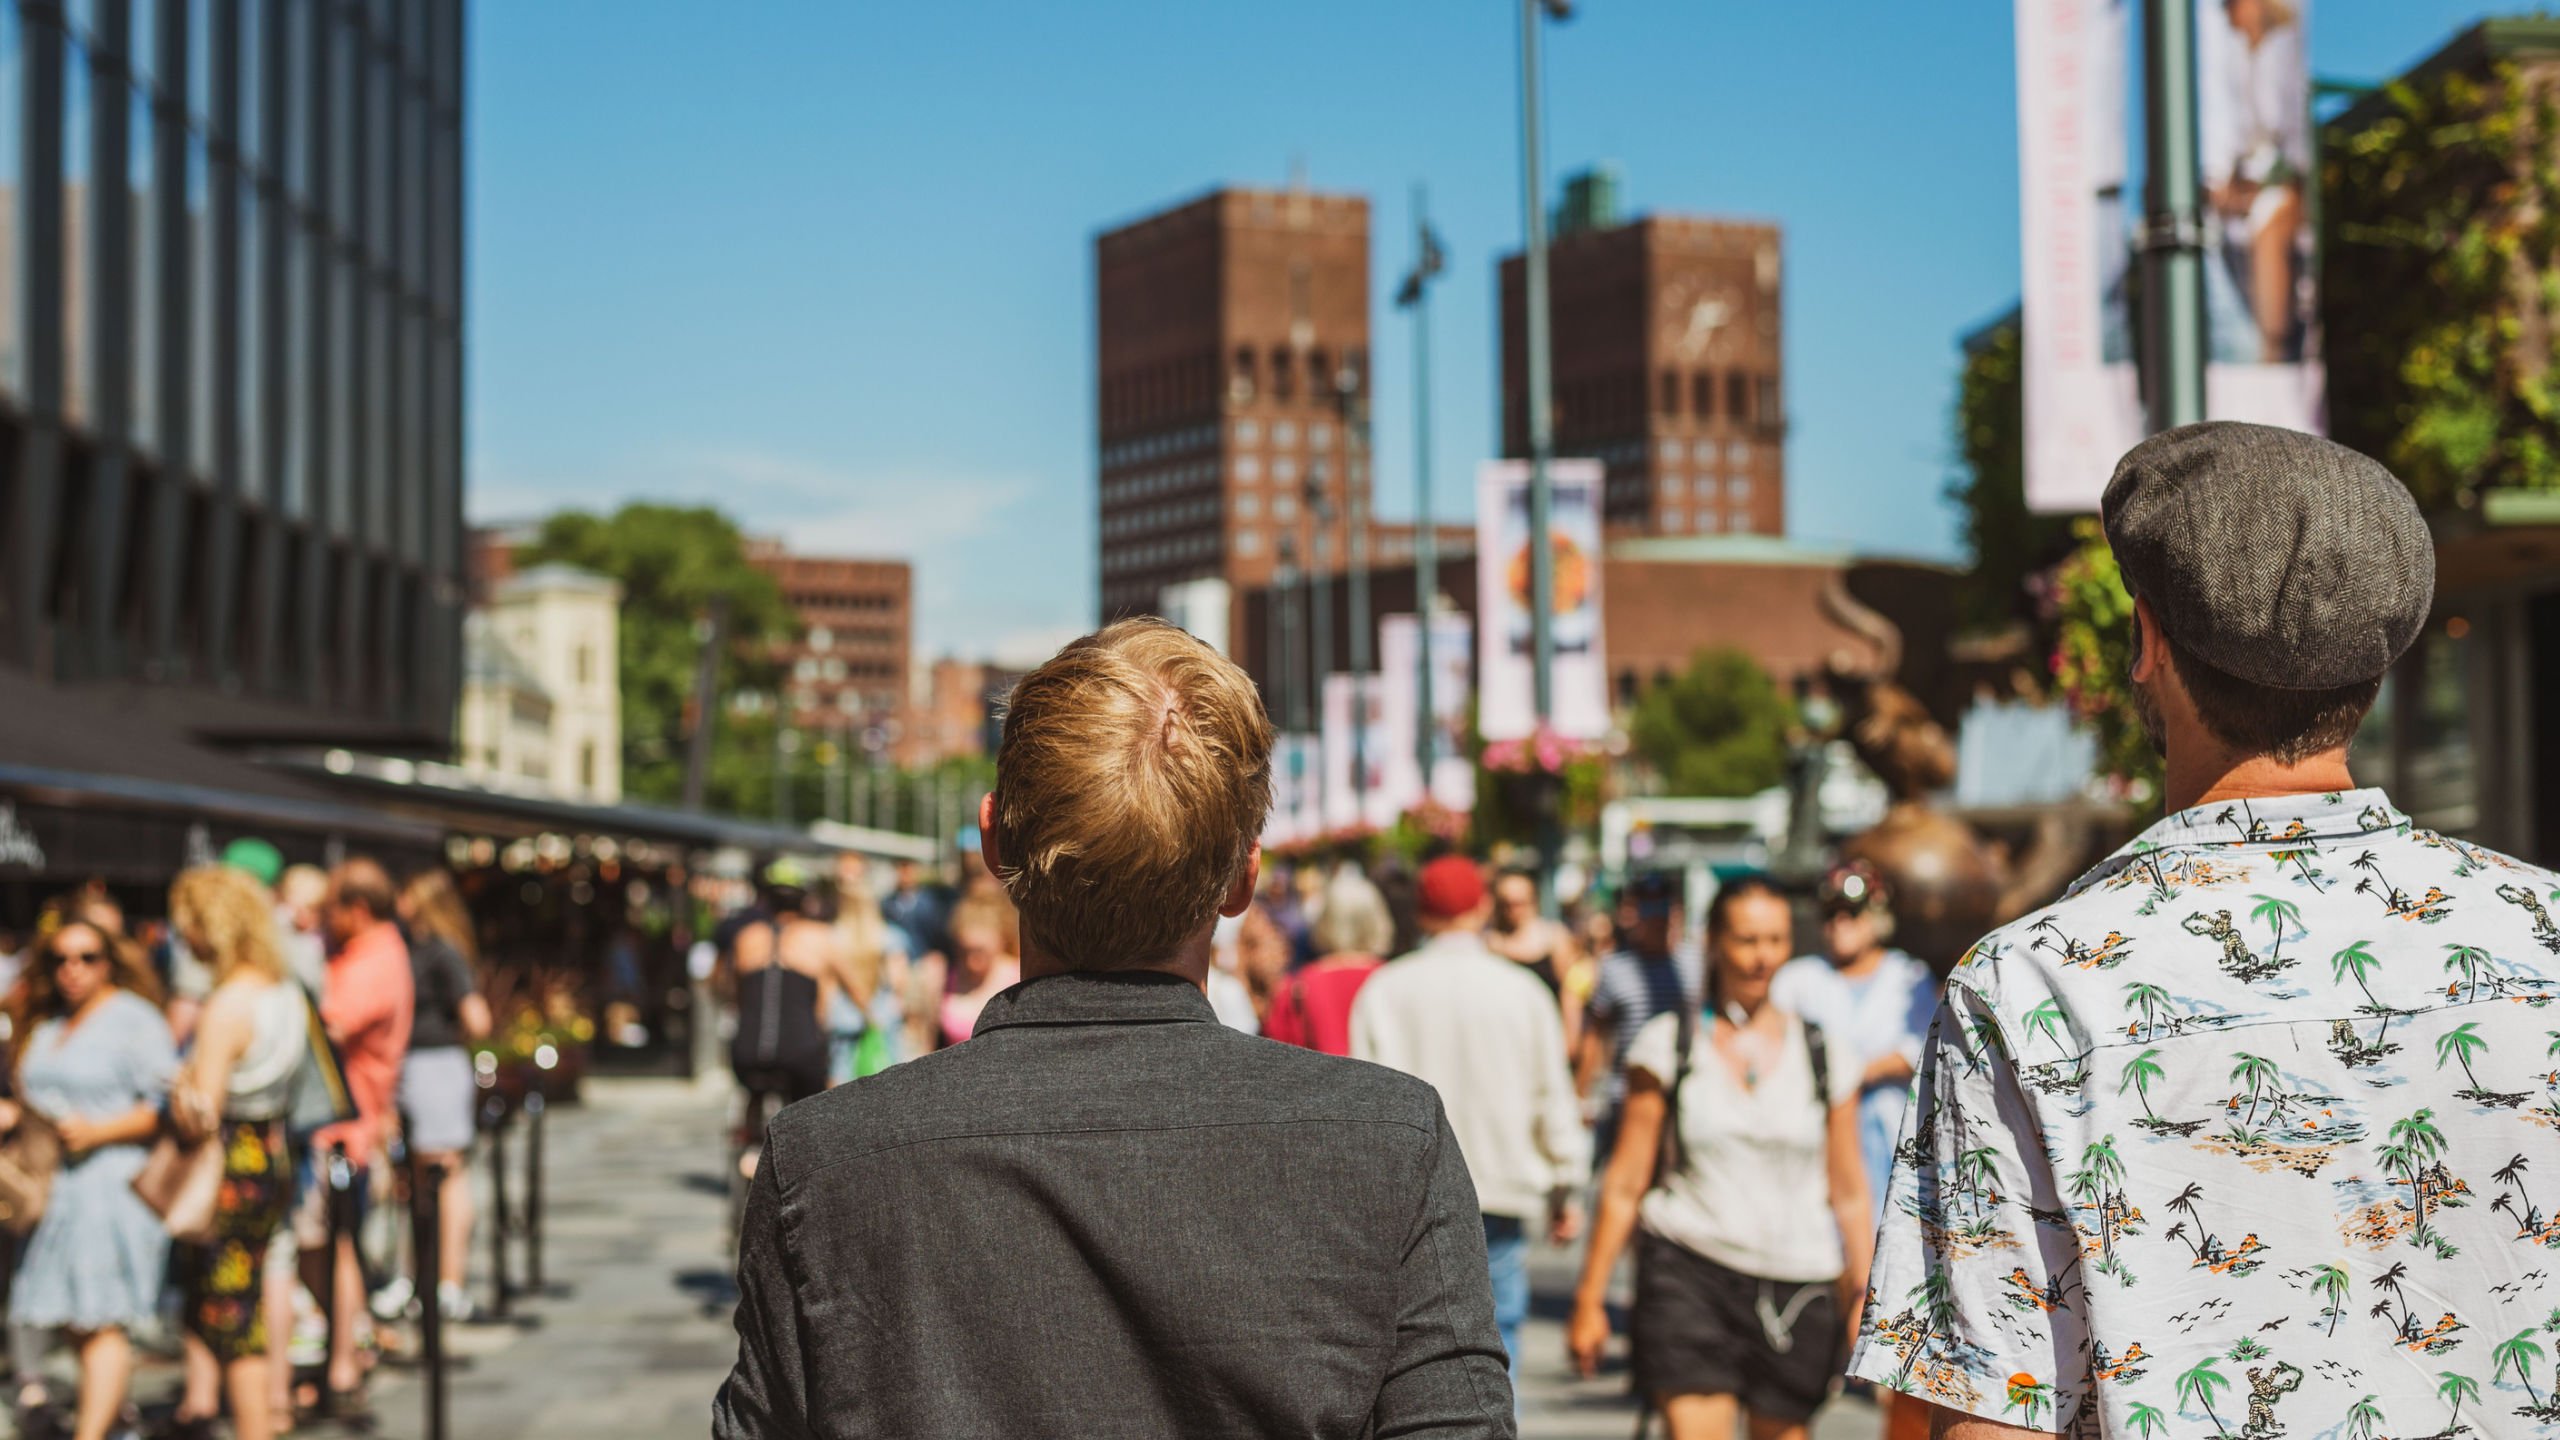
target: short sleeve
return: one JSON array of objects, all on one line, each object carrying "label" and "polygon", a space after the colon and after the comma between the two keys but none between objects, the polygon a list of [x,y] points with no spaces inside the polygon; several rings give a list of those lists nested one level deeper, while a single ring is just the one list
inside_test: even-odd
[{"label": "short sleeve", "polygon": [[136,997],[122,1045],[125,1083],[141,1103],[157,1104],[165,1097],[179,1065],[176,1048],[165,1018],[154,1006]]},{"label": "short sleeve", "polygon": [[1631,1071],[1641,1069],[1653,1075],[1659,1084],[1669,1088],[1677,1067],[1677,1038],[1679,1023],[1677,1012],[1666,1012],[1645,1024],[1638,1032],[1627,1053],[1626,1068]]},{"label": "short sleeve", "polygon": [[1856,1100],[1861,1093],[1866,1061],[1853,1047],[1842,1043],[1838,1037],[1826,1030],[1825,1035],[1826,1062],[1829,1073],[1828,1095],[1832,1104]]},{"label": "short sleeve", "polygon": [[1992,1006],[1961,983],[1949,987],[1926,1042],[1893,1168],[1852,1375],[1981,1418],[2037,1429],[2052,1416],[2073,1414],[2089,1387],[2086,1292],[2076,1275],[2081,1239],[2068,1225],[2046,1226],[2036,1216],[2068,1214],[2046,1155],[2039,1122],[2020,1085]]}]

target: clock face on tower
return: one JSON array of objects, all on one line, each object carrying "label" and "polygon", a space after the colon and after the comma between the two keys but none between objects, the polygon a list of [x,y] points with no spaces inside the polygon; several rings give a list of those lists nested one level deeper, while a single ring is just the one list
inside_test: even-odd
[{"label": "clock face on tower", "polygon": [[1739,295],[1726,285],[1703,277],[1683,276],[1665,283],[1658,302],[1657,325],[1665,354],[1689,365],[1724,359],[1743,316]]}]

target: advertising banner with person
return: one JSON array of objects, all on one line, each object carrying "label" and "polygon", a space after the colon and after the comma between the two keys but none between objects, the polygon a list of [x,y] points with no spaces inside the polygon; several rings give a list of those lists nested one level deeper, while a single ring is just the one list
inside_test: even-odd
[{"label": "advertising banner with person", "polygon": [[[1462,613],[1437,616],[1432,635],[1433,758],[1428,793],[1444,809],[1467,812],[1474,806],[1474,772],[1465,747],[1474,628],[1471,619]],[[1421,626],[1417,615],[1392,615],[1381,618],[1379,646],[1383,692],[1381,710],[1389,740],[1383,760],[1385,789],[1402,811],[1418,807],[1426,791],[1417,732],[1419,726]]]},{"label": "advertising banner with person", "polygon": [[[1486,740],[1524,739],[1535,732],[1529,520],[1529,464],[1521,461],[1495,461],[1480,467],[1478,508],[1478,729]],[[1603,465],[1591,459],[1564,459],[1549,463],[1551,494],[1549,546],[1553,559],[1552,729],[1566,740],[1595,741],[1605,737],[1610,725],[1605,675],[1600,518]]]},{"label": "advertising banner with person", "polygon": [[1335,674],[1326,676],[1323,688],[1323,724],[1322,815],[1326,831],[1387,828],[1404,809],[1387,789],[1384,768],[1389,736],[1383,713],[1384,688],[1380,675]]},{"label": "advertising banner with person", "polygon": [[2206,412],[2214,418],[2250,421],[2315,433],[2325,433],[2325,366],[2321,359],[2311,195],[2316,171],[2308,58],[2310,0],[2196,0],[2199,149],[2205,216],[2204,265],[2209,354]]},{"label": "advertising banner with person", "polygon": [[1283,733],[1275,736],[1271,760],[1273,798],[1261,841],[1266,847],[1277,848],[1317,839],[1323,833],[1319,739],[1314,735]]},{"label": "advertising banner with person", "polygon": [[[2025,488],[2031,508],[2046,513],[2094,512],[2117,459],[2146,433],[2134,353],[2133,266],[2141,197],[2129,189],[2131,0],[2016,0],[2022,237],[2022,370],[2025,395]],[[2206,416],[2325,432],[2325,368],[2320,359],[2310,188],[2314,172],[2307,53],[2310,0],[2185,0],[2195,5],[2207,353]]]}]

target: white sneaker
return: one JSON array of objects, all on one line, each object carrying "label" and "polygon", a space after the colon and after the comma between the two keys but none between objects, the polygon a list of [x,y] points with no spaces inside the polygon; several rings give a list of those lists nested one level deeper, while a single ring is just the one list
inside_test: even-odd
[{"label": "white sneaker", "polygon": [[397,1320],[406,1313],[414,1297],[412,1282],[404,1276],[395,1276],[373,1292],[370,1298],[370,1309],[377,1319],[387,1323]]},{"label": "white sneaker", "polygon": [[438,1305],[444,1319],[449,1322],[467,1323],[476,1319],[479,1313],[476,1303],[464,1287],[451,1284],[440,1284],[438,1290]]}]

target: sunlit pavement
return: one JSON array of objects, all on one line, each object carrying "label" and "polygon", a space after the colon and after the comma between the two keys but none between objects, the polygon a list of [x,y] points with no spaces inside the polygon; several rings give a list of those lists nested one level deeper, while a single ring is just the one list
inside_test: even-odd
[{"label": "sunlit pavement", "polygon": [[[549,1128],[544,1226],[546,1294],[517,1299],[512,1323],[448,1327],[454,1362],[447,1433],[454,1440],[651,1440],[708,1434],[711,1398],[734,1355],[722,1161],[730,1091],[724,1076],[716,1086],[650,1078],[589,1081],[584,1105],[554,1110]],[[416,1372],[385,1368],[372,1383],[379,1434],[401,1440],[424,1435],[423,1397]],[[486,1233],[475,1247],[471,1289],[484,1305],[488,1297]],[[522,1175],[519,1136],[511,1137],[510,1178]],[[521,1251],[513,1267],[523,1283]]]},{"label": "sunlit pavement", "polygon": [[[513,1322],[453,1328],[448,1434],[456,1440],[697,1440],[708,1431],[710,1399],[734,1357],[722,1160],[730,1094],[724,1077],[714,1083],[624,1079],[590,1081],[584,1105],[554,1111],[548,1138],[545,1256],[547,1294],[518,1299]],[[1534,1301],[1521,1386],[1523,1436],[1533,1440],[1626,1440],[1636,1421],[1618,1364],[1590,1382],[1572,1378],[1564,1361],[1563,1321],[1573,1281],[1572,1256],[1541,1250],[1532,1265]],[[401,1440],[424,1435],[422,1395],[415,1371],[385,1367],[373,1380],[379,1434]],[[1815,1426],[1816,1440],[1872,1440],[1878,1431],[1872,1410],[1852,1401],[1830,1406]],[[486,1235],[474,1253],[473,1291],[486,1302]],[[511,1175],[521,1175],[520,1136],[509,1153]],[[302,1433],[327,1436],[333,1427],[318,1425]]]}]

